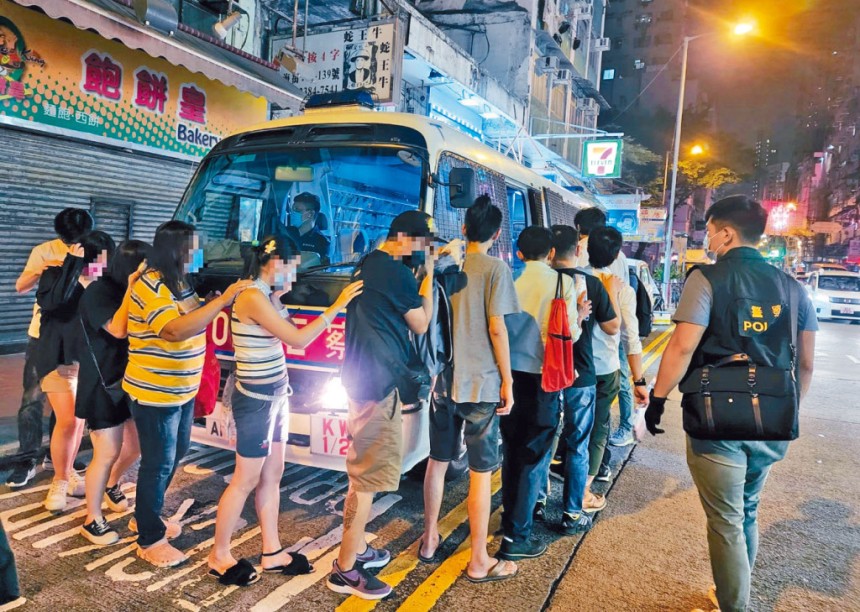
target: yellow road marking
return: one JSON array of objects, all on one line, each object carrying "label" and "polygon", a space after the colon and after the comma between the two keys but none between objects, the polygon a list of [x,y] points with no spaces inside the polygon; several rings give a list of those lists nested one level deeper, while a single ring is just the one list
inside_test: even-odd
[{"label": "yellow road marking", "polygon": [[[390,586],[395,587],[408,577],[411,572],[418,566],[419,561],[417,556],[420,543],[420,537],[395,558],[378,574],[378,578]],[[439,531],[442,538],[447,538],[462,524],[467,520],[467,500],[466,499],[439,521]],[[371,612],[380,602],[364,600],[352,595],[337,608],[335,612]],[[491,486],[491,496],[501,489],[501,473],[499,469],[492,475]],[[468,549],[469,541],[468,536],[464,543]]]},{"label": "yellow road marking", "polygon": [[[441,564],[403,603],[398,609],[398,612],[427,612],[433,609],[439,599],[454,583],[467,568],[471,556],[470,543],[468,536],[452,555]],[[495,533],[500,524],[502,508],[498,508],[491,516],[489,526],[489,534]],[[488,538],[488,543],[494,539],[491,534]]]},{"label": "yellow road marking", "polygon": [[665,349],[669,342],[668,338],[662,345],[655,349],[651,355],[643,362],[642,371],[646,372],[649,367],[659,358],[661,357]]},{"label": "yellow road marking", "polygon": [[647,346],[643,350],[643,356],[647,354],[650,350],[661,343],[665,337],[669,335],[673,331],[675,326],[673,324],[663,332],[653,341]]}]

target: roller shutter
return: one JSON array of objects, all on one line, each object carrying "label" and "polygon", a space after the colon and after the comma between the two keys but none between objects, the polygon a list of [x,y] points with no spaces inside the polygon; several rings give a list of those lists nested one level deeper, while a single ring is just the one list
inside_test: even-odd
[{"label": "roller shutter", "polygon": [[14,285],[34,245],[54,238],[53,217],[65,207],[87,208],[96,216],[98,226],[117,240],[130,237],[151,241],[156,227],[171,217],[196,165],[188,162],[44,134],[4,127],[0,127],[0,156],[6,161],[0,168],[0,313],[0,353],[10,345],[24,342],[32,311],[33,295],[17,296]]}]

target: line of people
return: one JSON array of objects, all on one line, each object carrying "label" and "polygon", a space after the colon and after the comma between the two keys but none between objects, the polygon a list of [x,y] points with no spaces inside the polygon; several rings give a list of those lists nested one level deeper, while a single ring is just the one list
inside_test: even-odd
[{"label": "line of people", "polygon": [[[532,538],[534,520],[544,521],[550,463],[556,453],[563,457],[564,518],[559,530],[567,535],[587,531],[607,500],[589,490],[593,479],[608,479],[609,408],[625,382],[631,384],[637,401],[645,400],[635,303],[621,249],[622,238],[596,209],[582,211],[573,226],[527,227],[515,245],[526,266],[516,282],[504,261],[488,254],[502,233],[503,212],[484,195],[464,214],[465,250],[458,240],[439,249],[430,216],[418,211],[405,212],[392,221],[387,240],[358,263],[350,283],[330,307],[308,326],[294,327],[280,299],[295,280],[297,263],[278,256],[290,248],[277,237],[266,237],[248,249],[243,275],[220,295],[199,299],[189,280],[203,258],[193,226],[173,220],[158,227],[152,246],[133,239],[116,246],[83,209],[65,209],[54,220],[58,238],[35,247],[16,287],[21,294],[36,288],[36,304],[25,363],[24,394],[19,420],[22,462],[7,484],[24,487],[35,474],[41,442],[41,393],[46,394],[56,420],[49,449],[55,472],[44,506],[53,512],[65,509],[68,495],[86,498],[87,514],[79,533],[94,544],[109,545],[120,539],[101,508],[124,513],[131,506],[119,484],[130,467],[140,459],[131,529],[138,534],[138,557],[158,567],[174,567],[187,559],[170,541],[181,534],[181,526],[162,517],[165,493],[190,443],[193,409],[205,357],[205,329],[228,306],[237,367],[231,408],[236,427],[236,470],[218,505],[214,545],[208,559],[209,573],[223,584],[247,586],[260,578],[250,560],[233,558],[229,543],[248,496],[253,490],[262,533],[261,569],[290,576],[314,570],[306,558],[283,549],[277,524],[287,429],[289,385],[282,343],[301,348],[311,343],[346,309],[346,351],[342,378],[349,397],[348,494],[344,503],[344,541],[326,584],[335,591],[373,599],[387,596],[392,589],[366,570],[387,565],[391,553],[367,545],[364,532],[375,493],[398,489],[402,462],[401,405],[415,402],[426,368],[416,353],[414,338],[447,327],[450,340],[433,385],[430,421],[431,452],[425,482],[425,526],[418,553],[422,562],[436,562],[442,542],[438,526],[446,469],[465,441],[470,469],[469,512],[473,553],[465,577],[474,582],[501,580],[517,575],[516,561],[541,556],[546,547]],[[559,292],[566,303],[574,349],[576,382],[561,392],[542,391],[541,376],[551,303]],[[493,471],[502,467],[504,538],[495,559],[486,550]],[[74,466],[85,423],[90,430],[94,456],[83,478]],[[632,398],[622,402],[622,432],[615,434],[619,444],[629,443],[624,423],[631,423]]]}]

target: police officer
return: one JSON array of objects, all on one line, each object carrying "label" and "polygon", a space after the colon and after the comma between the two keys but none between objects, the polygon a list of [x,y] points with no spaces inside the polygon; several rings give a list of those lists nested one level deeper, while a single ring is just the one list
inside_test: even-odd
[{"label": "police officer", "polygon": [[[714,265],[693,269],[686,282],[674,319],[677,325],[664,353],[645,417],[647,427],[652,434],[664,432],[658,428],[668,393],[694,368],[711,365],[741,349],[758,365],[790,369],[792,362],[791,318],[797,319],[797,369],[800,399],[807,393],[812,376],[815,335],[818,328],[816,314],[804,290],[795,280],[767,263],[755,247],[766,228],[767,212],[751,198],[738,195],[719,200],[706,213],[707,228],[706,249],[718,258]],[[763,487],[771,465],[785,457],[788,441],[703,440],[687,435],[687,461],[707,517],[709,553],[716,590],[709,595],[722,612],[746,611],[750,597],[750,579],[756,556],[758,539],[757,509]],[[795,304],[797,308],[785,308],[783,304]]]},{"label": "police officer", "polygon": [[302,251],[311,252],[319,254],[322,263],[327,263],[329,259],[330,240],[320,232],[319,224],[321,206],[319,197],[309,192],[303,192],[294,197],[290,214],[290,225],[286,229],[287,237]]}]

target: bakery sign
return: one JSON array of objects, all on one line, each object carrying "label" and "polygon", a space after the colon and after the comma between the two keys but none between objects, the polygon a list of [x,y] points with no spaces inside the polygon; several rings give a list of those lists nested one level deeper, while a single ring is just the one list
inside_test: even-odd
[{"label": "bakery sign", "polygon": [[294,54],[290,51],[291,37],[274,37],[272,44],[274,61],[292,70],[285,70],[285,77],[307,95],[331,93],[355,89],[367,89],[371,91],[376,102],[380,104],[397,103],[400,92],[400,68],[403,55],[395,20],[365,23],[361,26],[308,35],[303,43],[298,44],[304,48],[304,59],[294,62],[289,60]]}]

